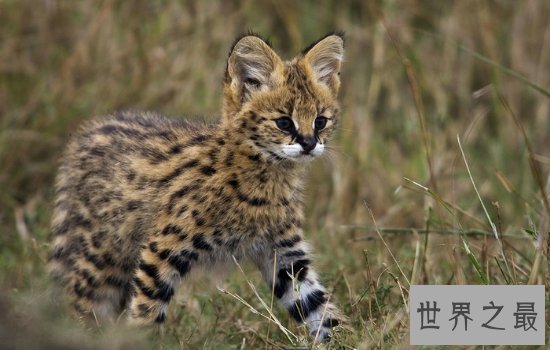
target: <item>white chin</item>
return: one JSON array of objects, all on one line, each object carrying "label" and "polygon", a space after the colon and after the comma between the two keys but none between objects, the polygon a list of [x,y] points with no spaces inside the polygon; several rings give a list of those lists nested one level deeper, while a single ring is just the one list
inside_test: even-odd
[{"label": "white chin", "polygon": [[302,153],[303,149],[301,145],[297,144],[293,144],[291,145],[283,145],[281,149],[282,153],[285,158],[297,161],[309,161],[323,154],[324,150],[324,144],[316,144],[315,148],[307,154]]}]

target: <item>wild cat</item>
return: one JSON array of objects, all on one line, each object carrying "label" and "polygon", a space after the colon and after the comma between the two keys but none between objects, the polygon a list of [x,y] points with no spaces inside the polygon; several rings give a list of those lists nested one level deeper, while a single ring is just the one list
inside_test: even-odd
[{"label": "wild cat", "polygon": [[326,143],[337,125],[339,108],[337,100],[344,49],[343,36],[330,34],[315,42],[290,61],[283,61],[261,37],[250,34],[239,38],[230,51],[223,83],[223,114],[220,123],[209,125],[169,119],[153,113],[120,112],[88,122],[70,142],[63,156],[56,183],[56,197],[52,223],[53,237],[50,265],[53,272],[61,281],[74,308],[79,314],[111,319],[124,311],[132,323],[143,324],[164,322],[169,303],[177,288],[191,271],[201,267],[203,272],[221,265],[234,265],[232,259],[252,261],[259,269],[274,294],[297,321],[307,323],[312,337],[329,338],[331,329],[343,320],[336,307],[328,301],[328,295],[314,270],[302,229],[304,221],[302,186],[305,180],[306,163],[322,154]]}]

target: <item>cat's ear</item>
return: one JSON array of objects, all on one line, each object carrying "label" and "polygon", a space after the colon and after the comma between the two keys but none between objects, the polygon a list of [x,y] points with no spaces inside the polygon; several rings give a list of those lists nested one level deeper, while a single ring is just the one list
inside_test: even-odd
[{"label": "cat's ear", "polygon": [[337,94],[340,84],[340,69],[344,56],[344,45],[343,34],[331,34],[314,43],[304,50],[304,56],[305,60],[310,66],[317,81],[327,86],[335,96]]},{"label": "cat's ear", "polygon": [[249,99],[251,94],[256,91],[264,91],[269,89],[273,84],[273,73],[283,65],[282,61],[266,42],[256,35],[247,35],[237,40],[231,51],[228,59],[225,80],[226,85],[229,84],[231,93],[238,95],[238,99],[242,103]]}]

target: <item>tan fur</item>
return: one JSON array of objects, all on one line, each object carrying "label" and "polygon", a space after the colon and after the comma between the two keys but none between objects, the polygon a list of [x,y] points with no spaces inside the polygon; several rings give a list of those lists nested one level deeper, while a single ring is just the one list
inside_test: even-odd
[{"label": "tan fur", "polygon": [[[251,260],[259,267],[268,283],[295,318],[306,320],[314,333],[321,325],[320,336],[328,336],[328,329],[336,324],[337,310],[328,304],[324,326],[320,323],[318,311],[326,306],[325,293],[310,265],[307,246],[302,237],[303,214],[302,186],[306,161],[321,151],[337,124],[339,71],[343,55],[343,42],[340,36],[330,35],[293,60],[285,62],[259,37],[249,35],[238,40],[230,54],[223,88],[224,98],[222,121],[215,125],[197,124],[165,118],[151,113],[133,112],[117,113],[91,121],[71,140],[64,155],[57,179],[55,208],[52,222],[53,234],[51,269],[62,281],[72,305],[79,314],[113,318],[128,307],[130,320],[135,323],[162,322],[170,299],[178,285],[193,268],[231,264],[231,257]],[[276,121],[284,116],[292,118],[298,129],[294,136],[282,131]],[[307,155],[297,143],[307,137],[316,140],[315,148]],[[322,130],[314,130],[313,125],[319,115],[329,119]],[[276,281],[272,280],[274,254],[277,254]]]}]

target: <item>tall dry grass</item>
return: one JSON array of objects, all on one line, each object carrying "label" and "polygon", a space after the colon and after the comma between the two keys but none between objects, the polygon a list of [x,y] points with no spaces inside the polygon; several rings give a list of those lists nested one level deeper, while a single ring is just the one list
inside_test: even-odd
[{"label": "tall dry grass", "polygon": [[[307,232],[318,254],[319,270],[334,292],[331,298],[350,316],[350,327],[340,330],[332,346],[344,348],[394,347],[408,344],[406,303],[409,284],[545,283],[548,289],[549,212],[544,197],[549,191],[550,143],[550,3],[543,0],[509,1],[281,1],[133,1],[1,0],[0,5],[0,286],[0,336],[13,348],[86,345],[92,348],[157,348],[290,347],[292,343],[276,325],[251,312],[248,307],[215,289],[189,288],[173,304],[166,329],[137,339],[88,326],[78,326],[64,315],[50,291],[51,283],[45,274],[53,175],[64,143],[83,120],[119,108],[153,109],[174,116],[218,118],[221,100],[221,81],[227,52],[235,36],[249,28],[270,37],[275,48],[288,57],[324,33],[336,29],[346,31],[346,60],[342,74],[342,126],[327,158],[314,165],[310,172]],[[261,304],[240,273],[234,274],[222,288],[261,310]],[[300,337],[293,345],[311,347],[313,342],[300,338],[306,333],[278,309],[274,312],[288,330]],[[267,301],[270,294],[250,268],[243,271]]]}]

